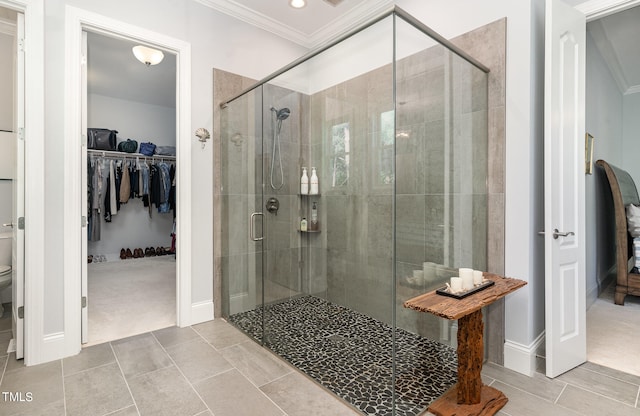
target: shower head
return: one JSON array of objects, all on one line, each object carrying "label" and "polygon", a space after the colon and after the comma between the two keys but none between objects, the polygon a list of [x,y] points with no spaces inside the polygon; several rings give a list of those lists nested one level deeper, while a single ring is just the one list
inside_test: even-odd
[{"label": "shower head", "polygon": [[290,109],[285,107],[286,108],[277,109],[273,107],[271,107],[271,111],[275,112],[277,120],[281,120],[280,121],[284,120],[288,118],[290,114]]}]

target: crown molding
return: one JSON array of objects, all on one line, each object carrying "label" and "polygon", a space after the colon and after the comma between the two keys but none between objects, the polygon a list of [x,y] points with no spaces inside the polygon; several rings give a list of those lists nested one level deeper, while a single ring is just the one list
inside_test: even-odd
[{"label": "crown molding", "polygon": [[591,0],[575,6],[576,9],[584,13],[589,22],[593,20],[598,19],[617,12],[622,11],[640,4],[640,0]]},{"label": "crown molding", "polygon": [[627,89],[624,95],[629,95],[633,94],[640,93],[640,85],[634,85]]},{"label": "crown molding", "polygon": [[334,37],[367,21],[392,5],[393,0],[376,0],[363,2],[351,9],[343,15],[309,35],[288,25],[240,4],[232,0],[194,0],[197,2],[249,24],[275,34],[309,49],[322,45]]},{"label": "crown molding", "polygon": [[0,33],[12,36],[16,36],[16,23],[12,21],[0,18]]},{"label": "crown molding", "polygon": [[339,35],[357,27],[379,15],[383,12],[389,10],[394,4],[394,0],[369,0],[371,1],[362,2],[338,18],[314,32],[308,38],[311,47],[317,47],[329,42],[332,39]]},{"label": "crown molding", "polygon": [[194,0],[197,2],[249,24],[275,34],[281,37],[285,38],[305,47],[310,48],[308,37],[304,33],[267,16],[237,3],[232,0]]},{"label": "crown molding", "polygon": [[589,30],[596,46],[606,65],[609,69],[621,93],[626,94],[629,89],[629,84],[625,76],[617,55],[602,23],[598,20],[589,23]]}]

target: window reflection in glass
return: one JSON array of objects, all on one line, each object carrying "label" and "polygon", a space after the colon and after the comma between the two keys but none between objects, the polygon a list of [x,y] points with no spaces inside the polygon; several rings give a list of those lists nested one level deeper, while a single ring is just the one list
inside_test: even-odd
[{"label": "window reflection in glass", "polygon": [[392,183],[394,179],[393,164],[393,151],[395,128],[395,114],[393,110],[380,113],[380,128],[379,175],[380,183],[386,185]]},{"label": "window reflection in glass", "polygon": [[331,131],[331,149],[332,153],[331,158],[331,181],[332,187],[339,187],[347,184],[349,177],[350,139],[350,129],[349,122],[337,124],[332,126]]}]

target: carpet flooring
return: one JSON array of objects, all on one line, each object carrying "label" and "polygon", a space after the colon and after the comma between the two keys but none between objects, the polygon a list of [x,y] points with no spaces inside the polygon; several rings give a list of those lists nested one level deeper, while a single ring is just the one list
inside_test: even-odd
[{"label": "carpet flooring", "polygon": [[89,342],[83,346],[98,344],[176,325],[176,262],[174,256],[164,256],[93,263],[88,264],[88,292]]},{"label": "carpet flooring", "polygon": [[[302,296],[279,303],[230,316],[228,320],[258,341],[263,338],[262,321],[264,312],[265,329],[264,334],[264,345],[366,415],[390,416],[394,407],[397,415],[419,415],[425,410],[429,403],[441,395],[457,381],[457,352],[452,348],[401,329],[395,329],[395,362],[393,361],[394,335],[392,328],[372,318],[314,296]],[[393,372],[395,364],[395,397]]]}]

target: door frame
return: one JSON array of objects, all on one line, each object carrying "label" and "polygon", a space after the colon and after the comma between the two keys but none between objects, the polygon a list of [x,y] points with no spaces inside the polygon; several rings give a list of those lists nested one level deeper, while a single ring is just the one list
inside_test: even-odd
[{"label": "door frame", "polygon": [[152,44],[177,56],[176,126],[176,187],[177,212],[176,223],[176,243],[178,248],[176,258],[176,324],[181,327],[190,325],[192,320],[191,265],[191,171],[190,167],[191,143],[191,50],[190,43],[78,8],[66,5],[65,26],[65,127],[64,204],[64,292],[65,296],[64,313],[64,326],[69,332],[64,335],[64,352],[61,356],[77,354],[81,348],[81,296],[82,264],[87,260],[82,258],[82,237],[86,230],[82,223],[83,213],[79,201],[87,195],[81,188],[82,163],[81,158],[82,152],[86,152],[86,133],[81,131],[81,63],[82,31],[85,30]]},{"label": "door frame", "polygon": [[45,350],[44,329],[44,315],[42,305],[44,301],[44,264],[41,260],[41,255],[44,251],[44,193],[44,126],[45,122],[44,99],[44,0],[0,0],[0,6],[23,13],[25,23],[25,39],[32,40],[25,49],[24,98],[25,107],[24,136],[25,143],[24,160],[25,167],[24,188],[25,203],[24,208],[25,223],[24,238],[24,262],[23,266],[24,286],[24,316],[22,323],[24,330],[24,361],[26,365],[33,365],[44,361],[43,355]]},{"label": "door frame", "polygon": [[[604,17],[611,14],[622,11],[640,4],[640,0],[591,0],[584,3],[574,6],[574,8],[583,13],[586,17],[585,24],[593,20]],[[550,302],[551,300],[545,295],[545,302]],[[583,295],[586,301],[587,292],[586,291]],[[586,264],[582,263],[583,271]],[[582,204],[587,203],[583,199]],[[585,350],[586,348],[586,339],[585,341]],[[550,354],[548,350],[546,354]],[[583,190],[583,196],[584,194],[584,188]]]}]

